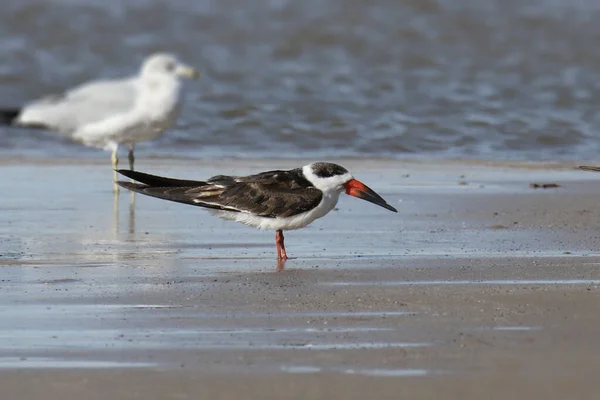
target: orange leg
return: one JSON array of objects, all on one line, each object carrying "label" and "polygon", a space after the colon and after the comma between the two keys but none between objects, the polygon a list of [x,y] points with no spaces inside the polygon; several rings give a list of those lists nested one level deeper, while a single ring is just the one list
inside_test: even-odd
[{"label": "orange leg", "polygon": [[287,260],[288,258],[287,254],[286,253],[284,242],[284,238],[282,230],[277,230],[275,240],[276,240],[277,252],[278,260]]}]

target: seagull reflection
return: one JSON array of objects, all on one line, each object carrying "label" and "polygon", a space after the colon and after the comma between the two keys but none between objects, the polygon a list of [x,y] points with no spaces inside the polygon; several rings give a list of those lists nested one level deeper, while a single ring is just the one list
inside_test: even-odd
[{"label": "seagull reflection", "polygon": [[135,193],[131,191],[130,195],[129,210],[129,234],[134,236],[135,232]]},{"label": "seagull reflection", "polygon": [[[128,218],[128,232],[131,236],[135,234],[135,193],[131,192],[129,197]],[[120,197],[118,192],[113,192],[113,223],[114,233],[118,235],[119,229],[119,199]]]}]

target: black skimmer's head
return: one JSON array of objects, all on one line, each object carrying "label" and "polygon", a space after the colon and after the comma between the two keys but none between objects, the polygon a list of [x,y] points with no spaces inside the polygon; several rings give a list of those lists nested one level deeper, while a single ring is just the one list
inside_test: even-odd
[{"label": "black skimmer's head", "polygon": [[332,163],[318,162],[307,165],[302,168],[303,174],[315,187],[325,193],[345,191],[349,195],[362,199],[380,206],[394,212],[398,212],[395,208],[391,206],[381,197],[377,193],[361,182],[355,179],[350,172],[343,167]]},{"label": "black skimmer's head", "polygon": [[277,170],[242,177],[219,175],[204,181],[197,181],[173,179],[127,170],[119,170],[118,172],[140,183],[118,181],[119,185],[130,190],[151,196],[168,200],[207,208],[219,217],[232,220],[262,229],[275,230],[278,255],[278,259],[287,260],[282,231],[302,228],[331,211],[337,203],[340,194],[344,192],[352,196],[371,202],[394,212],[398,211],[366,185],[355,179],[349,171],[337,164],[318,162],[299,168],[285,171]]}]

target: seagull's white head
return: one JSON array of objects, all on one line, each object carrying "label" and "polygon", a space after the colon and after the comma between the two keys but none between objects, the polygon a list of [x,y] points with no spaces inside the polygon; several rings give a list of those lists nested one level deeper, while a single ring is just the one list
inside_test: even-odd
[{"label": "seagull's white head", "polygon": [[181,77],[195,79],[199,77],[199,72],[193,68],[180,62],[174,55],[167,53],[157,53],[148,57],[144,62],[141,68],[141,74],[144,78],[158,76],[170,76],[176,79],[181,78]]},{"label": "seagull's white head", "polygon": [[375,192],[361,182],[355,179],[350,172],[343,167],[337,164],[322,162],[318,162],[304,166],[302,170],[304,177],[316,188],[322,191],[326,195],[330,195],[335,194],[336,196],[345,191],[348,195],[360,198],[378,205],[394,212],[398,212],[395,208],[391,206]]}]

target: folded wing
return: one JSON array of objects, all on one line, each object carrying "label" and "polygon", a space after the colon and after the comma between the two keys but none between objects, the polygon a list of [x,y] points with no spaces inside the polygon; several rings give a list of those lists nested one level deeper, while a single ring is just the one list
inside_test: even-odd
[{"label": "folded wing", "polygon": [[81,85],[61,95],[48,96],[25,105],[14,122],[19,125],[41,127],[53,130],[68,136],[74,133],[88,124],[98,123],[114,116],[125,115],[133,110],[137,93],[136,81],[132,79],[122,79],[120,80],[113,80],[95,81]]},{"label": "folded wing", "polygon": [[173,179],[127,170],[119,170],[118,172],[141,183],[123,182],[117,182],[120,186],[139,193],[171,201],[204,207],[217,210],[248,213],[259,216],[272,218],[281,217],[290,217],[310,210],[318,205],[323,197],[321,191],[313,187],[297,170],[287,171],[273,171],[245,177],[216,176],[206,181],[196,181]]}]

